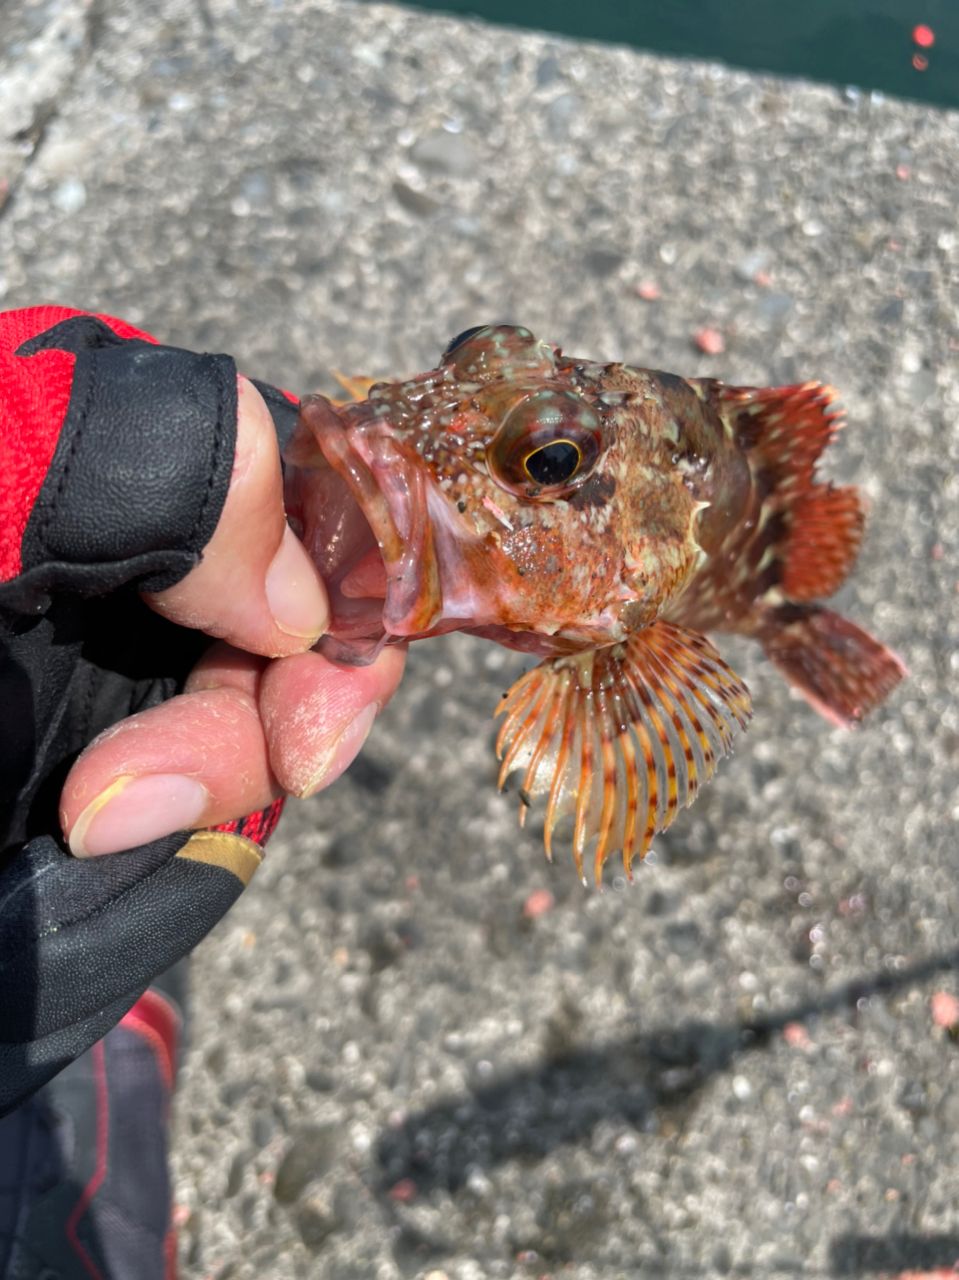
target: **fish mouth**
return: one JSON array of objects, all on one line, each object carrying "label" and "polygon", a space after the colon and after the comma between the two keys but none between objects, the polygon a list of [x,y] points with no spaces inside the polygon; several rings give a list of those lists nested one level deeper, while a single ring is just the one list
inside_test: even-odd
[{"label": "fish mouth", "polygon": [[290,520],[324,578],[330,603],[330,626],[316,648],[334,661],[356,665],[372,662],[385,645],[462,630],[521,651],[546,656],[619,642],[625,634],[614,609],[572,623],[551,621],[542,601],[530,596],[529,578],[518,583],[516,567],[468,527],[464,518],[431,477],[423,458],[375,414],[344,410],[320,394],[304,397],[294,435],[284,454],[286,506]]},{"label": "fish mouth", "polygon": [[430,512],[432,486],[421,460],[383,429],[378,420],[346,422],[334,404],[319,394],[303,399],[296,433],[285,455],[287,510],[326,583],[331,609],[330,628],[318,647],[334,660],[354,663],[371,662],[385,644],[434,633],[444,614],[440,564]]}]

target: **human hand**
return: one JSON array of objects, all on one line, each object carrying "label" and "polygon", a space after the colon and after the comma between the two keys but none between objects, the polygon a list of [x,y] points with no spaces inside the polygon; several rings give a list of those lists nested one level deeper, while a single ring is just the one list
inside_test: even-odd
[{"label": "human hand", "polygon": [[278,444],[272,417],[258,390],[245,378],[239,379],[236,453],[226,503],[200,564],[176,585],[144,597],[152,608],[176,624],[197,629],[221,640],[200,659],[179,695],[108,728],[88,746],[70,770],[60,798],[61,823],[73,854],[90,857],[130,848],[178,830],[216,825],[263,807],[282,794],[312,795],[339,777],[362,747],[377,712],[389,701],[402,675],[403,652],[388,648],[369,667],[336,666],[310,648],[325,629],[329,618],[325,589],[305,549],[285,522]]},{"label": "human hand", "polygon": [[[154,979],[197,945],[235,901],[258,867],[279,806],[260,807],[284,793],[308,794],[331,782],[355,755],[377,709],[389,699],[400,677],[404,655],[393,649],[367,668],[341,668],[309,650],[328,617],[324,587],[284,518],[278,444],[297,413],[293,400],[260,384],[265,403],[227,355],[200,355],[160,344],[123,321],[51,305],[0,314],[0,702],[4,709],[0,761],[0,1116],[106,1033]],[[127,849],[116,858],[65,854],[61,829],[80,855]]]}]

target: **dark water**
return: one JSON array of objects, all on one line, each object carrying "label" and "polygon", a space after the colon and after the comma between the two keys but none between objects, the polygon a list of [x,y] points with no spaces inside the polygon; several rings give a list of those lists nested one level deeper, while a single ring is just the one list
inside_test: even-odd
[{"label": "dark water", "polygon": [[[959,108],[959,0],[415,0],[418,7],[481,17],[496,22],[634,46],[671,55],[721,60],[735,66],[810,78]],[[931,48],[914,43],[913,32],[918,23],[930,28],[935,38]]]}]

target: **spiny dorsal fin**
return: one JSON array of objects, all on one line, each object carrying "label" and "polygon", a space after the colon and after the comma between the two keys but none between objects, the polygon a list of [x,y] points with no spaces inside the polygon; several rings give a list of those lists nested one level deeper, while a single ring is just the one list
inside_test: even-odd
[{"label": "spiny dorsal fin", "polygon": [[347,398],[343,400],[334,400],[333,404],[342,405],[364,400],[367,396],[370,389],[375,383],[375,379],[364,377],[352,377],[342,374],[338,371],[332,370],[332,375],[335,380],[347,393]]},{"label": "spiny dorsal fin", "polygon": [[762,476],[762,510],[754,536],[743,545],[743,554],[763,550],[766,537],[771,539],[780,568],[776,584],[785,599],[805,602],[833,594],[849,574],[860,548],[864,523],[862,505],[856,489],[815,482],[815,467],[820,456],[844,424],[843,414],[834,389],[819,382],[776,388],[723,388],[720,394],[727,414],[732,416],[738,440],[746,450],[754,473]]},{"label": "spiny dorsal fin", "polygon": [[767,469],[774,473],[780,483],[788,479],[802,489],[809,488],[816,461],[844,424],[844,415],[835,388],[814,381],[802,384],[773,388],[723,387],[719,394],[727,413],[733,415],[738,441],[748,452],[758,454]]},{"label": "spiny dorsal fin", "polygon": [[782,561],[781,590],[790,601],[807,601],[830,596],[839,588],[850,572],[860,549],[864,527],[864,515],[860,498],[856,488],[818,484],[810,487],[788,510],[787,538]]},{"label": "spiny dorsal fin", "polygon": [[561,816],[574,816],[572,850],[578,873],[585,883],[583,864],[587,844],[595,837],[594,876],[599,885],[605,860],[619,848],[628,877],[635,856],[644,857],[655,834],[669,827],[681,805],[688,806],[732,744],[735,728],[744,728],[751,713],[749,692],[704,636],[662,620],[618,645],[548,660],[519,679],[503,699],[496,714],[505,716],[497,738],[501,789],[512,772],[523,769],[521,823],[530,800],[547,795],[545,838],[547,856],[551,858],[554,827]]}]

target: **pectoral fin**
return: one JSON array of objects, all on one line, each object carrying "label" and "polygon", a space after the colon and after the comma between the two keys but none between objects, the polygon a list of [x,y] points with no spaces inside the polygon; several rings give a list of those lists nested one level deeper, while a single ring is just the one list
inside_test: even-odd
[{"label": "pectoral fin", "polygon": [[545,838],[547,856],[551,858],[554,828],[561,817],[573,816],[572,850],[579,876],[585,881],[583,866],[587,845],[595,838],[594,877],[599,885],[605,860],[619,848],[628,877],[635,856],[644,857],[655,834],[669,827],[681,804],[687,807],[731,746],[736,728],[744,729],[751,713],[749,692],[704,636],[674,624],[658,622],[618,645],[548,660],[518,680],[501,701],[497,714],[505,717],[497,738],[501,789],[512,772],[523,770],[521,823],[531,800],[547,795]]}]

